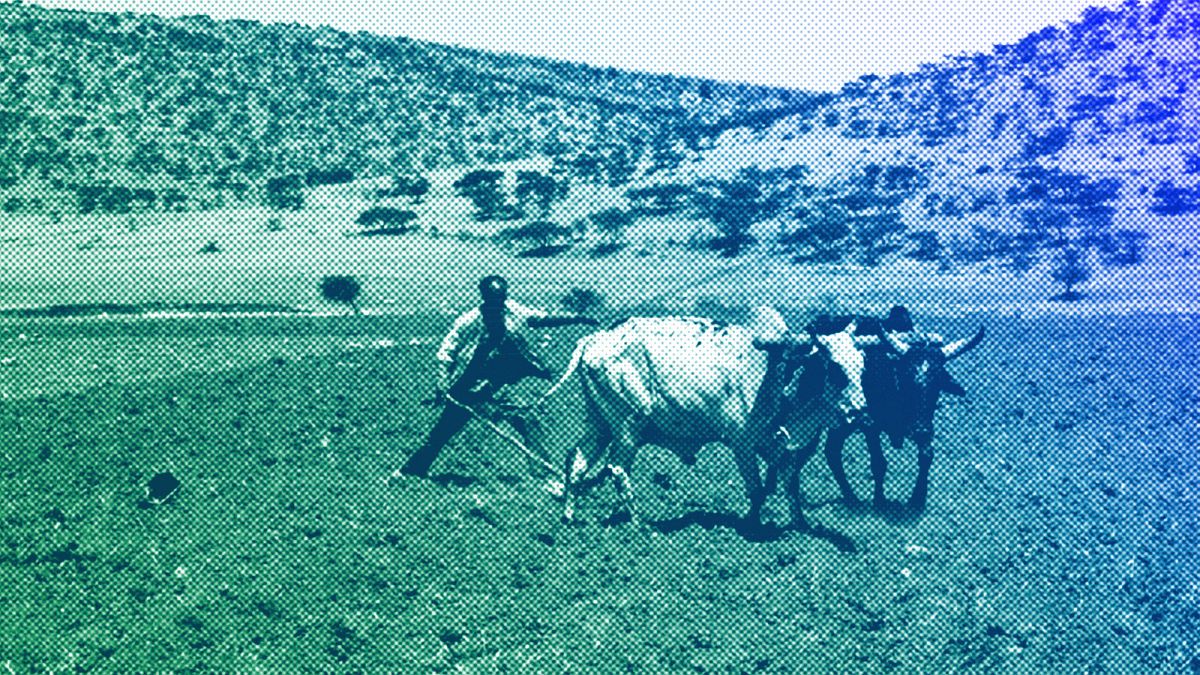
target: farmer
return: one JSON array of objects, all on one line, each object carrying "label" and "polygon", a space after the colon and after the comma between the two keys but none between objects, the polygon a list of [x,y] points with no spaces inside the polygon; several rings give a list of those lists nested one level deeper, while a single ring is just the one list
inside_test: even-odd
[{"label": "farmer", "polygon": [[574,315],[552,316],[541,310],[525,306],[507,298],[507,282],[503,277],[493,275],[482,278],[478,285],[483,303],[459,316],[442,342],[436,356],[439,368],[434,400],[443,405],[440,416],[421,446],[397,473],[425,477],[445,444],[466,425],[474,411],[497,421],[507,421],[520,435],[527,446],[532,442],[536,450],[541,454],[540,423],[536,418],[505,412],[506,388],[529,376],[549,380],[552,374],[537,355],[530,351],[527,335],[530,330],[579,324],[596,326],[598,322],[592,318]]}]

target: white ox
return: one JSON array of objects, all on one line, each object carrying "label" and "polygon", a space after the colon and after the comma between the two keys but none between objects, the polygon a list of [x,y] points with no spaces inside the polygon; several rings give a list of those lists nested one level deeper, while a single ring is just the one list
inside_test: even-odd
[{"label": "white ox", "polygon": [[758,308],[750,325],[721,326],[703,318],[635,318],[580,339],[567,369],[551,393],[579,371],[586,411],[584,436],[566,458],[564,521],[573,519],[575,494],[585,485],[613,476],[630,516],[634,517],[629,471],[639,446],[649,442],[671,450],[690,466],[703,445],[718,441],[731,448],[751,506],[746,520],[759,524],[766,495],[757,458],[766,460],[770,485],[779,469],[790,475],[788,484],[794,526],[805,527],[795,477],[827,426],[843,424],[866,406],[861,384],[863,358],[850,337],[853,326],[833,335],[789,335],[785,321],[774,309]]}]

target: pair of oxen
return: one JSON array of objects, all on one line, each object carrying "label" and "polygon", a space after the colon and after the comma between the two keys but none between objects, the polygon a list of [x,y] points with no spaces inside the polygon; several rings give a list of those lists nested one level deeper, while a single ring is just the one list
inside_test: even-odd
[{"label": "pair of oxen", "polygon": [[[925,507],[932,456],[934,416],[941,393],[965,394],[946,369],[946,363],[978,345],[984,337],[982,327],[973,337],[948,343],[934,334],[888,330],[882,321],[868,317],[821,317],[799,332],[790,331],[781,315],[773,308],[759,307],[745,325],[725,325],[695,317],[635,317],[580,339],[564,374],[546,395],[547,397],[578,373],[585,407],[583,435],[567,455],[563,488],[565,521],[573,519],[576,498],[587,488],[611,477],[630,515],[636,518],[629,472],[639,446],[650,442],[675,452],[685,464],[692,465],[701,447],[715,441],[731,448],[750,503],[747,523],[761,523],[763,503],[781,480],[789,499],[793,527],[806,528],[799,488],[799,474],[824,434],[826,459],[847,503],[859,502],[841,462],[844,443],[855,433],[864,433],[870,457],[875,508],[887,508],[884,487],[887,466],[881,442],[885,435],[897,449],[910,439],[918,450],[918,471],[908,508],[919,514]],[[766,465],[765,480],[759,462]]]}]

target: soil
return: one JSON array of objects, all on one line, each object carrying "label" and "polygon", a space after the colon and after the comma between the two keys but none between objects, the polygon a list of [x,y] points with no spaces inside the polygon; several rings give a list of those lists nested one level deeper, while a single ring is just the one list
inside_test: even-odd
[{"label": "soil", "polygon": [[[747,526],[739,520],[747,505],[727,448],[711,444],[690,467],[656,446],[644,447],[632,471],[641,524],[611,517],[619,502],[606,486],[581,499],[577,524],[560,524],[561,505],[515,451],[480,425],[472,425],[440,456],[432,479],[389,478],[430,428],[437,410],[421,404],[434,382],[429,326],[445,319],[374,326],[363,336],[290,327],[323,347],[299,354],[269,339],[268,321],[244,324],[208,349],[256,354],[220,367],[198,356],[181,368],[128,352],[122,377],[39,386],[38,376],[67,368],[26,354],[8,368],[23,368],[0,406],[0,487],[7,495],[0,532],[0,659],[8,672],[1120,672],[1200,672],[1199,474],[1195,446],[1200,415],[1200,353],[1189,316],[993,318],[984,345],[950,365],[969,396],[946,401],[939,412],[929,508],[921,515],[847,508],[819,457],[803,471],[811,532]],[[915,450],[890,450],[889,494],[899,502],[911,487]],[[575,395],[568,391],[549,411],[568,446],[578,417]],[[860,495],[868,495],[868,466],[860,440],[851,440],[845,457]],[[48,354],[96,329],[80,323],[45,330]],[[129,338],[150,354],[167,336],[144,327]],[[975,326],[948,318],[927,326],[956,337]],[[768,523],[787,520],[786,500],[777,495],[767,504]],[[163,500],[150,483],[163,473],[179,481]],[[561,367],[572,345],[564,338],[552,346],[551,361]],[[200,336],[175,348],[203,348]]]}]

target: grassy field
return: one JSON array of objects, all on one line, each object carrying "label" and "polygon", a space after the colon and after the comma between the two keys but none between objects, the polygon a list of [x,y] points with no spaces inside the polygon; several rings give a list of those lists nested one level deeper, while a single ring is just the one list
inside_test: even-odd
[{"label": "grassy field", "polygon": [[[304,310],[290,315],[0,317],[0,489],[8,495],[0,541],[0,665],[10,672],[949,672],[1183,672],[1200,670],[1200,571],[1195,558],[1200,490],[1193,443],[1200,417],[1193,263],[1162,254],[1139,268],[1100,271],[1076,305],[1047,301],[1056,290],[1043,268],[1023,274],[974,268],[943,274],[915,262],[874,269],[799,267],[760,252],[735,260],[669,246],[592,261],[585,254],[532,262],[486,244],[424,235],[388,239],[347,237],[353,213],[318,203],[271,232],[261,211],[127,219],[65,220],[51,236],[29,223],[7,222],[0,260],[0,308],[83,303],[277,305]],[[971,395],[940,410],[930,509],[920,520],[897,520],[841,507],[827,468],[817,459],[803,473],[808,513],[823,534],[741,528],[736,517],[747,507],[727,449],[711,445],[690,468],[662,449],[646,447],[633,470],[645,526],[607,523],[615,495],[603,489],[581,501],[581,525],[561,526],[558,504],[512,449],[480,427],[471,427],[442,455],[432,480],[387,480],[432,424],[436,411],[421,404],[432,384],[432,350],[453,315],[474,302],[474,281],[492,271],[510,276],[517,299],[552,308],[570,287],[595,288],[607,297],[604,320],[632,311],[693,312],[735,320],[750,304],[776,303],[794,325],[820,309],[879,311],[901,300],[931,329],[958,336],[985,322],[991,331],[984,346],[951,367]],[[363,316],[321,301],[316,284],[324,274],[354,274],[364,281]],[[563,453],[576,430],[578,394],[568,391],[552,408]],[[907,494],[916,462],[911,449],[890,452],[893,498]],[[178,476],[183,486],[166,504],[147,502],[147,483],[160,471]],[[547,350],[552,366],[561,368],[582,328],[556,330]],[[849,472],[865,495],[868,470],[861,443],[848,446]],[[768,503],[768,518],[783,521],[787,506],[779,496]],[[221,253],[198,253],[207,241],[219,241]]]}]

